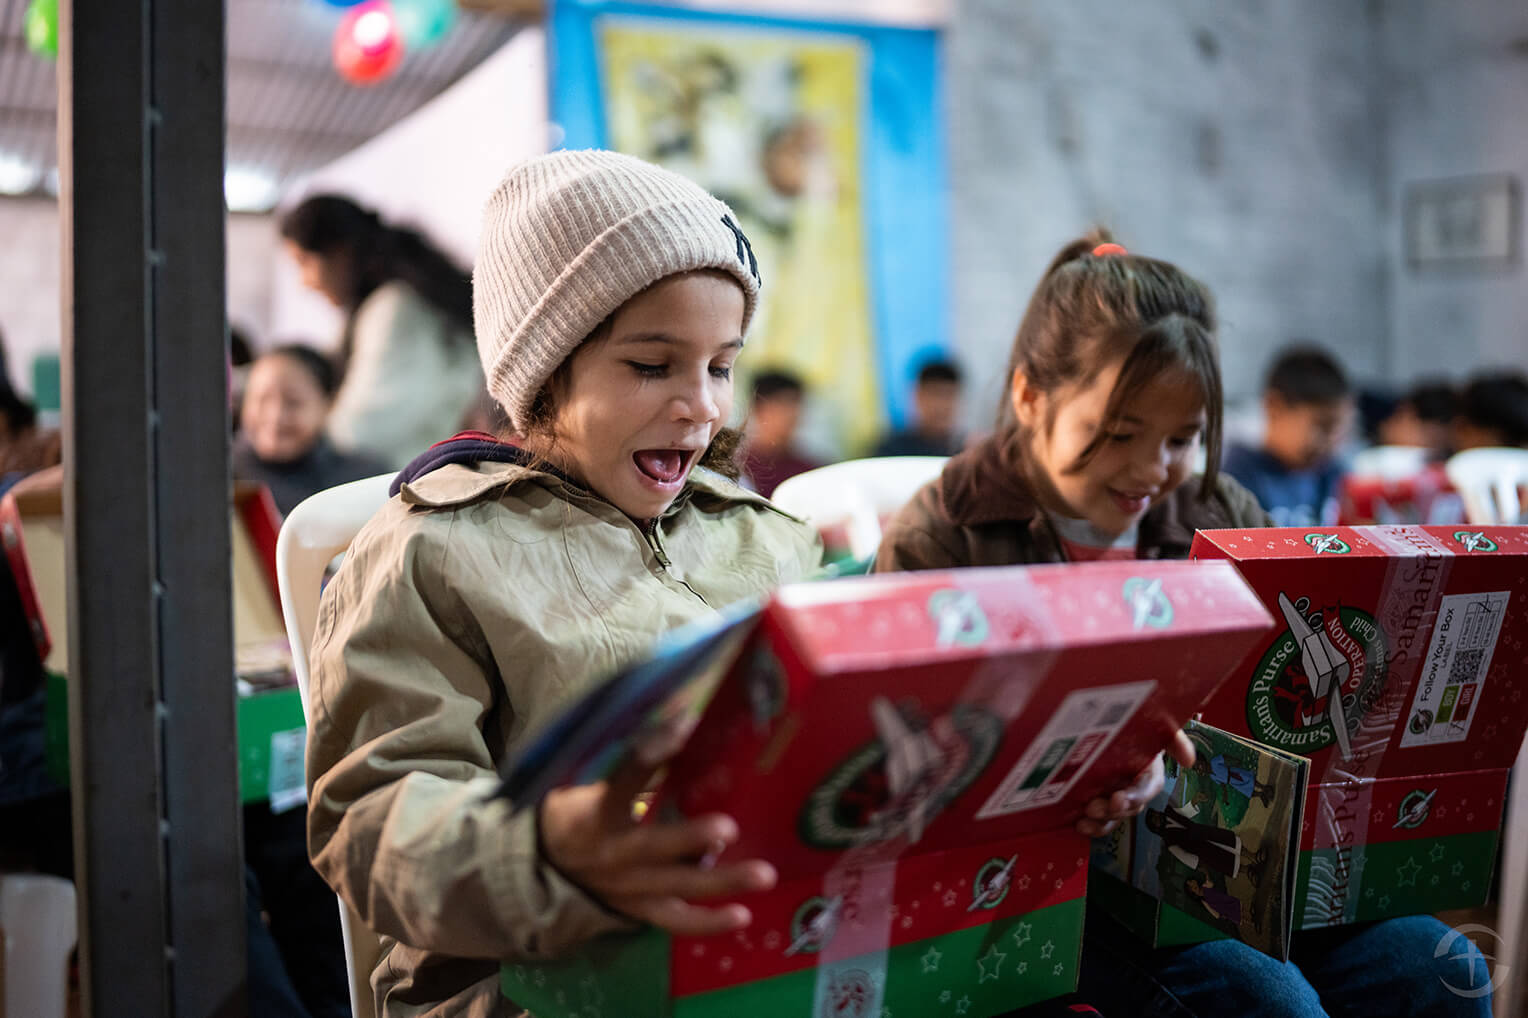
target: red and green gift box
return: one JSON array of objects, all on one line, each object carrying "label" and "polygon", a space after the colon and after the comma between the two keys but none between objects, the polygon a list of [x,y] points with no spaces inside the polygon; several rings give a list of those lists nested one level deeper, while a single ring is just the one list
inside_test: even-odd
[{"label": "red and green gift box", "polygon": [[[275,542],[281,521],[269,494],[262,486],[237,484],[231,509],[232,572],[236,668],[268,678],[274,673],[287,683],[280,688],[252,688],[236,702],[236,716],[241,800],[246,803],[264,801],[277,810],[298,805],[306,799],[303,772],[305,729],[300,697],[290,677],[290,658],[280,612],[275,570]],[[0,502],[0,538],[46,675],[45,752],[50,775],[62,785],[69,782],[67,582],[61,493],[54,489],[8,494]]]},{"label": "red and green gift box", "polygon": [[701,939],[675,938],[656,931],[595,942],[562,964],[504,966],[503,991],[540,1018],[724,1014],[995,1015],[1075,987],[1087,880],[1088,841],[1071,828],[1084,802],[1128,784],[1271,624],[1268,614],[1229,565],[1124,562],[1062,567],[979,569],[868,577],[786,587],[761,610],[694,732],[672,764],[652,810],[655,817],[730,812],[743,832],[728,858],[767,858],[782,875],[774,891],[746,898],[755,922],[740,934]]},{"label": "red and green gift box", "polygon": [[1203,711],[1208,723],[1312,759],[1295,908],[1296,926],[1317,927],[1482,904],[1489,892],[1504,805],[1506,776],[1528,729],[1528,527],[1373,526],[1306,530],[1289,528],[1200,532],[1192,550],[1196,560],[1231,559],[1277,619],[1276,631],[1258,643]]}]

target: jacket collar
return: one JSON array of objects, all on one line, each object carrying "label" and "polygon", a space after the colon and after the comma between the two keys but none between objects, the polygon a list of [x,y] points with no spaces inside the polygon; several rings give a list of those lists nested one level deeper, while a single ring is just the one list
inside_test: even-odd
[{"label": "jacket collar", "polygon": [[[939,479],[939,499],[945,513],[955,525],[971,527],[994,524],[1010,524],[1029,527],[1044,524],[1044,514],[1025,476],[1022,445],[1015,434],[989,437],[950,459]],[[1203,477],[1196,475],[1149,509],[1141,521],[1138,546],[1148,557],[1154,557],[1169,549],[1186,549],[1191,546],[1195,530],[1228,528],[1235,525],[1223,499],[1214,496],[1201,500]]]}]

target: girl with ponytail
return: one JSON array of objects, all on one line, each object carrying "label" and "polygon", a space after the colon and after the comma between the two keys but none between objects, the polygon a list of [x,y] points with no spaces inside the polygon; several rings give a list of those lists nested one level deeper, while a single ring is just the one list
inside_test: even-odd
[{"label": "girl with ponytail", "polygon": [[[1206,287],[1170,263],[1129,253],[1100,230],[1061,249],[1037,286],[1015,337],[994,435],[955,457],[888,525],[873,568],[884,571],[1142,558],[1186,558],[1196,530],[1272,525],[1252,495],[1219,471],[1222,401],[1213,301]],[[1149,949],[1102,912],[1089,908],[1078,992],[1108,1015],[1197,1018],[1234,1014],[1264,1018],[1319,1018],[1326,1015],[1489,1016],[1489,999],[1448,992],[1481,957],[1473,948],[1440,961],[1434,949],[1450,931],[1431,915],[1296,932],[1290,961],[1281,963],[1231,938],[1180,948]],[[1120,820],[1135,815],[1163,788],[1160,758],[1128,788],[1091,802],[1076,827],[1089,836],[1107,835]],[[1185,766],[1193,764],[1193,748],[1181,732],[1170,752]],[[1023,1015],[1061,1012],[1053,1002]],[[1194,472],[1203,445],[1204,472]]]}]

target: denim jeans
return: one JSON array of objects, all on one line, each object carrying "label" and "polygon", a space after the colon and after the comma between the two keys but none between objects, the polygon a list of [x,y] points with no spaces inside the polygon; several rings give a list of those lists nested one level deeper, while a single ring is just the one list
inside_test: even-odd
[{"label": "denim jeans", "polygon": [[1289,962],[1281,962],[1235,941],[1225,940],[1178,948],[1149,949],[1100,910],[1089,908],[1078,997],[1091,1003],[1109,1018],[1138,1015],[1147,1018],[1218,1018],[1235,1015],[1250,1018],[1490,1018],[1490,995],[1464,996],[1487,985],[1490,975],[1487,962],[1473,944],[1461,936],[1437,955],[1449,928],[1431,916],[1414,916],[1364,924],[1295,932]]}]

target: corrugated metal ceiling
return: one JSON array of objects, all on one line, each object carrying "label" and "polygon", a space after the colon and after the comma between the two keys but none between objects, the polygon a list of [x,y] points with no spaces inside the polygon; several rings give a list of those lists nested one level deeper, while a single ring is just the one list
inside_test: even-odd
[{"label": "corrugated metal ceiling", "polygon": [[[275,196],[293,179],[344,154],[428,101],[504,44],[514,32],[518,23],[493,15],[462,11],[448,35],[433,47],[409,54],[391,78],[369,89],[349,85],[332,69],[330,44],[342,11],[313,0],[227,0],[228,60],[227,161],[230,171]],[[34,177],[33,189],[44,189],[56,165],[56,64],[28,52],[21,31],[27,0],[0,0],[0,190],[14,191]]]}]

